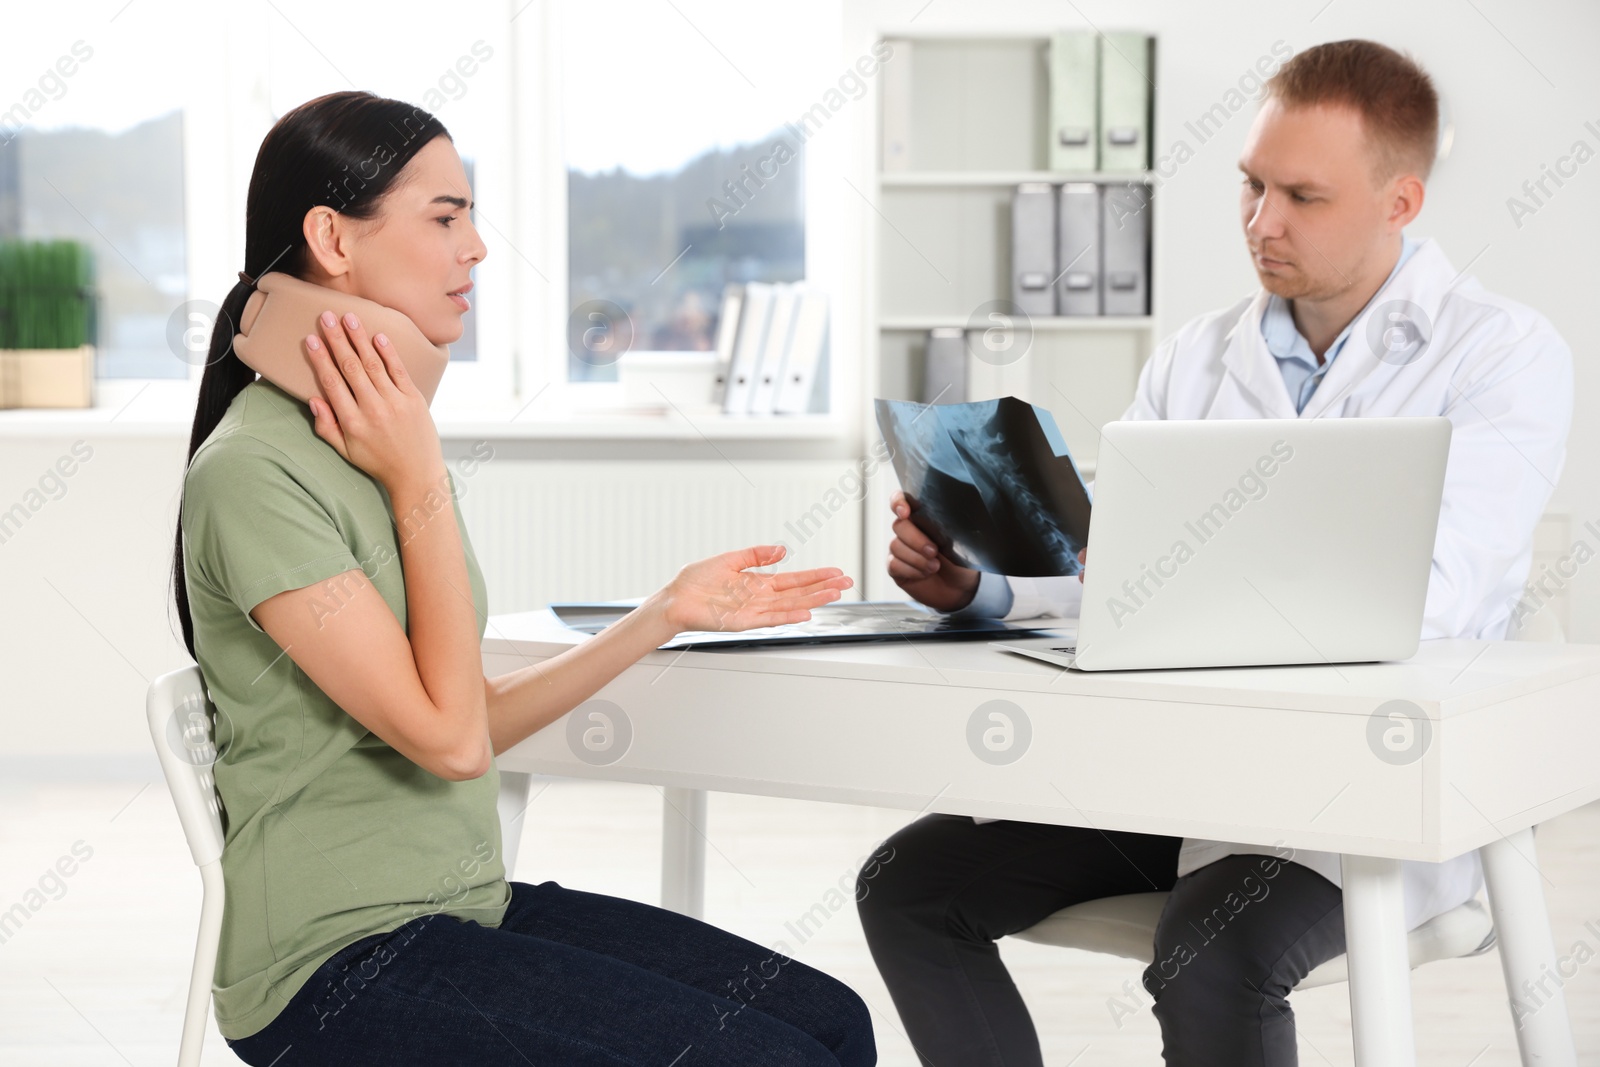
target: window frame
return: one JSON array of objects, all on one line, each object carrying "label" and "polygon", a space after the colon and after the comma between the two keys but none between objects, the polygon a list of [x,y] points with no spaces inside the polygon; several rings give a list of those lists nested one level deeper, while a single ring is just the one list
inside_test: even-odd
[{"label": "window frame", "polygon": [[[478,281],[486,299],[478,317],[477,360],[453,363],[442,381],[434,408],[467,418],[534,410],[547,414],[614,409],[623,403],[619,384],[567,381],[566,322],[568,311],[568,198],[561,95],[565,4],[581,0],[502,0],[509,24],[490,80],[474,84],[483,95],[499,94],[493,122],[502,150],[473,145],[475,201],[502,205],[488,219],[473,215],[484,241],[506,266],[495,278]],[[243,262],[245,200],[255,153],[275,118],[270,111],[270,55],[262,43],[270,6],[222,5],[210,8],[223,46],[195,50],[191,88],[184,105],[185,241],[189,299],[214,303],[233,286]],[[854,373],[837,355],[847,309],[839,288],[841,259],[840,220],[851,215],[848,186],[823,176],[847,173],[851,141],[865,125],[861,117],[841,116],[827,134],[807,141],[805,179],[805,278],[830,294],[830,387],[826,411],[836,414]],[[102,379],[142,387],[170,388],[176,382],[196,391],[204,367],[192,366],[184,379]],[[225,226],[197,226],[197,220],[227,220]]]}]

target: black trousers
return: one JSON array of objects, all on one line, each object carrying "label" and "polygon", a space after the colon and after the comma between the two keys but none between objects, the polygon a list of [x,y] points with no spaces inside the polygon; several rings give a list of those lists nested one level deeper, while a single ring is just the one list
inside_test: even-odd
[{"label": "black trousers", "polygon": [[1179,838],[1008,821],[977,824],[967,817],[932,814],[916,821],[889,838],[857,880],[858,908],[867,942],[924,1067],[1042,1067],[1041,1049],[1029,1013],[1001,960],[996,942],[1069,905],[1113,895],[1170,890],[1156,933],[1154,958],[1139,985],[1106,991],[1113,1020],[1150,1008],[1161,1026],[1165,1063],[1174,1067],[1289,1067],[1299,1062],[1289,992],[1313,967],[1344,952],[1343,898],[1337,886],[1287,856],[1232,855],[1178,879]]}]

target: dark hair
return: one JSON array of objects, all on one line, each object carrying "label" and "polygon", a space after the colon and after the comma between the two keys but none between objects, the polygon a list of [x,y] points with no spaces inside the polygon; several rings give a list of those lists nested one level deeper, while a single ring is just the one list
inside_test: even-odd
[{"label": "dark hair", "polygon": [[1439,118],[1438,96],[1429,76],[1411,57],[1373,41],[1352,39],[1318,45],[1297,54],[1264,84],[1266,92],[1287,107],[1326,105],[1349,107],[1357,112],[1372,143],[1376,177],[1381,183],[1408,170],[1425,182],[1436,158]]},{"label": "dark hair", "polygon": [[[257,153],[247,194],[244,274],[255,280],[273,270],[304,278],[312,263],[302,226],[311,208],[327,205],[346,218],[374,219],[403,169],[424,145],[449,132],[431,113],[413,105],[362,91],[342,91],[312,99],[281,116],[266,134]],[[236,395],[257,377],[233,352],[233,336],[255,284],[241,277],[224,300],[214,324],[188,448],[186,466],[219,423]],[[173,587],[184,643],[191,656],[196,655],[185,573],[181,497],[174,552]]]}]

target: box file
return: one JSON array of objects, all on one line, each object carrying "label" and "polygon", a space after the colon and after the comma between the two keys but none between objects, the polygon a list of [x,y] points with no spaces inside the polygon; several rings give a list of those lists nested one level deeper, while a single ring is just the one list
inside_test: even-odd
[{"label": "box file", "polygon": [[798,304],[798,286],[791,283],[780,283],[773,286],[770,314],[765,339],[755,370],[754,382],[750,397],[749,413],[755,415],[769,415],[773,413],[773,405],[793,329],[795,312]]},{"label": "box file", "polygon": [[1051,316],[1055,310],[1051,284],[1056,272],[1055,259],[1055,208],[1053,190],[1051,184],[1031,182],[1017,185],[1012,201],[1012,301],[1020,311],[1029,316]]},{"label": "box file", "polygon": [[725,403],[728,380],[740,321],[744,290],[742,285],[732,284],[725,286],[719,318],[715,349],[718,355],[711,399],[711,403],[720,408]]},{"label": "box file", "polygon": [[1100,187],[1093,183],[1065,183],[1059,189],[1057,219],[1057,276],[1055,284],[1056,314],[1064,316],[1095,316],[1101,314],[1100,278],[1101,274],[1101,212]]},{"label": "box file", "polygon": [[747,414],[750,410],[750,404],[760,357],[764,347],[774,288],[773,284],[752,282],[746,285],[741,316],[726,388],[723,409],[727,414]]},{"label": "box file", "polygon": [[802,290],[799,294],[790,338],[773,407],[774,412],[780,414],[803,414],[809,411],[818,367],[828,350],[828,298],[824,293],[812,290]]},{"label": "box file", "polygon": [[1099,139],[1098,102],[1100,57],[1095,35],[1085,31],[1067,31],[1052,36],[1049,48],[1049,139],[1047,163],[1050,170],[1096,171]]},{"label": "box file", "polygon": [[1099,170],[1105,172],[1144,172],[1150,167],[1150,108],[1152,77],[1152,38],[1138,33],[1116,32],[1103,35],[1099,43],[1100,82],[1099,103]]},{"label": "box file", "polygon": [[1102,314],[1110,316],[1143,316],[1149,313],[1148,279],[1151,189],[1143,183],[1107,183],[1102,189],[1101,239],[1102,243]]},{"label": "box file", "polygon": [[967,354],[964,329],[957,327],[936,327],[929,331],[925,344],[923,381],[920,400],[926,404],[964,403],[966,399],[967,383]]}]

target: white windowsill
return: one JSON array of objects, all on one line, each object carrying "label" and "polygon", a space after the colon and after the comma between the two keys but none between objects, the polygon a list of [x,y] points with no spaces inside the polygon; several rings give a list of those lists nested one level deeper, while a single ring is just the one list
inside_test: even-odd
[{"label": "white windowsill", "polygon": [[[848,432],[844,419],[832,415],[734,416],[708,408],[626,408],[620,405],[620,391],[591,385],[583,387],[584,407],[556,407],[543,394],[526,406],[438,407],[433,412],[441,439],[682,440],[824,440],[838,438]],[[0,409],[0,438],[76,435],[186,439],[191,429],[197,397],[197,385],[189,381],[145,381],[107,379],[96,383],[95,407],[83,409]]]}]

